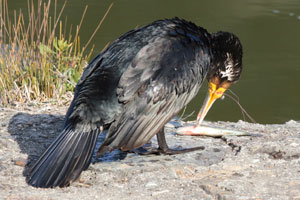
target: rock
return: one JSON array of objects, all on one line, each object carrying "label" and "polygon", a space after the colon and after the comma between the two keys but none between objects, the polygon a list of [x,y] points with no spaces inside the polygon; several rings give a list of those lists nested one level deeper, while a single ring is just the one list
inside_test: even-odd
[{"label": "rock", "polygon": [[[116,150],[98,159],[93,159],[94,164],[90,165],[89,169],[83,172],[79,180],[67,188],[37,189],[26,184],[25,177],[27,171],[60,132],[66,107],[58,108],[52,105],[44,105],[46,109],[35,109],[33,105],[21,112],[12,109],[0,108],[0,197],[4,199],[140,199],[238,199],[299,199],[300,177],[300,122],[291,120],[283,124],[270,125],[254,124],[242,121],[236,123],[230,122],[211,122],[205,121],[204,124],[224,128],[249,132],[257,135],[241,137],[229,136],[219,138],[178,136],[173,134],[175,128],[180,126],[183,122],[176,120],[165,128],[167,141],[170,148],[186,148],[204,146],[203,150],[182,154],[168,156],[160,155],[141,156],[136,154],[123,152]],[[157,146],[157,142],[154,137],[149,145]],[[105,136],[101,135],[98,142],[98,147]]]}]

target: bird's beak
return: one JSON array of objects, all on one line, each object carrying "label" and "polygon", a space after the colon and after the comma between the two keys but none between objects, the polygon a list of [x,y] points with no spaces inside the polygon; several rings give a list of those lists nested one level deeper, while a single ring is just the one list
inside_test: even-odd
[{"label": "bird's beak", "polygon": [[217,85],[212,82],[209,82],[209,88],[208,93],[206,97],[203,105],[197,117],[197,119],[196,126],[200,126],[208,111],[211,107],[214,102],[219,98],[223,96],[223,94],[226,90],[226,88],[222,87],[217,88]]}]

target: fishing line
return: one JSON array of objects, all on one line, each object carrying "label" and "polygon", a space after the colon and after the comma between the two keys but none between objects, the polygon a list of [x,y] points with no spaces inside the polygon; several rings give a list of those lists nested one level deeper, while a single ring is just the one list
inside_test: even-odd
[{"label": "fishing line", "polygon": [[232,90],[228,89],[233,96],[230,95],[226,93],[224,93],[224,95],[230,97],[236,104],[237,102],[237,104],[240,108],[242,112],[244,119],[245,121],[245,115],[254,123],[258,123],[249,115],[251,114],[247,114],[249,113],[244,109],[240,103],[239,98]]},{"label": "fishing line", "polygon": [[[232,99],[238,104],[240,108],[243,109],[243,108],[239,102],[239,98],[238,95],[235,94],[232,90],[228,89],[229,92],[233,95],[235,99],[234,100],[232,96],[229,96],[229,93],[228,96]],[[241,110],[241,112],[243,116],[244,121],[246,121],[245,112],[244,114],[243,110]],[[224,95],[221,97],[226,97]]]},{"label": "fishing line", "polygon": [[195,112],[196,111],[192,111],[191,113],[186,116],[182,118],[183,121],[188,118],[192,116]]},{"label": "fishing line", "polygon": [[192,112],[186,116],[185,115],[184,117],[187,106],[185,106],[181,115],[179,118],[182,122],[183,121],[188,118],[192,116],[193,115],[195,111]]}]

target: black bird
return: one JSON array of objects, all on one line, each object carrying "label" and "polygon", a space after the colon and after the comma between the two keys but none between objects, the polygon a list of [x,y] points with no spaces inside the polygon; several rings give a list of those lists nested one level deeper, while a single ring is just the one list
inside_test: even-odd
[{"label": "black bird", "polygon": [[174,18],[175,19],[158,20],[146,26],[127,32],[111,44],[91,62],[85,70],[75,89],[74,98],[67,112],[63,131],[43,154],[31,169],[27,178],[28,183],[36,187],[62,187],[67,186],[78,178],[82,171],[88,168],[95,146],[98,135],[104,130],[108,130],[106,138],[98,151],[98,156],[107,151],[111,151],[117,148],[126,151],[141,147],[157,134],[160,151],[171,154],[177,152],[169,149],[166,143],[163,130],[164,125],[186,105],[197,94],[206,76],[209,82],[209,98],[198,116],[199,123],[201,122],[214,100],[222,96],[223,92],[234,82],[239,79],[242,67],[242,47],[238,38],[231,33],[225,32],[209,33],[203,28],[182,19]]}]

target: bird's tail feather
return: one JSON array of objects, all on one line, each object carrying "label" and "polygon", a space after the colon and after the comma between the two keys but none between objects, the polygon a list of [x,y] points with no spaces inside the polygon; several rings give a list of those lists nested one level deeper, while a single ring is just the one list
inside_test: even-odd
[{"label": "bird's tail feather", "polygon": [[32,185],[36,187],[41,187],[43,188],[60,186],[61,187],[67,186],[78,178],[82,171],[86,169],[89,166],[98,135],[100,131],[99,129],[93,130],[86,128],[80,130],[74,129],[69,126],[64,129],[63,131],[43,154],[31,169],[27,178],[27,182]]}]

